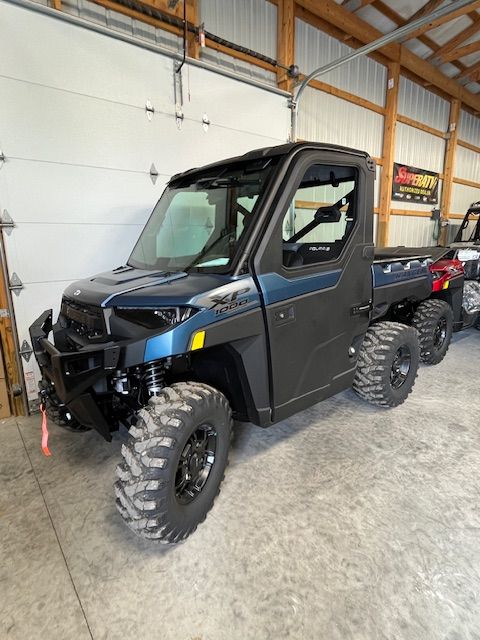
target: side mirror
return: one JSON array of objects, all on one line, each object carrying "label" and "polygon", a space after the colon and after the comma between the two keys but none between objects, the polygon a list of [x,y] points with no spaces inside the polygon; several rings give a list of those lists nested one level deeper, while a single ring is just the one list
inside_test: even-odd
[{"label": "side mirror", "polygon": [[340,222],[341,218],[341,211],[336,206],[332,205],[318,208],[314,215],[314,219],[317,224],[324,223],[336,223]]}]

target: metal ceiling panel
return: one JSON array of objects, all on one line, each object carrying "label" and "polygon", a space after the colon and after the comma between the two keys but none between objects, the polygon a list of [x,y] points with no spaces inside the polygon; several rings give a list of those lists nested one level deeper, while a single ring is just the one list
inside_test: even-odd
[{"label": "metal ceiling panel", "polygon": [[387,17],[374,7],[370,5],[367,5],[356,12],[356,15],[383,33],[387,33],[396,29],[398,25]]}]

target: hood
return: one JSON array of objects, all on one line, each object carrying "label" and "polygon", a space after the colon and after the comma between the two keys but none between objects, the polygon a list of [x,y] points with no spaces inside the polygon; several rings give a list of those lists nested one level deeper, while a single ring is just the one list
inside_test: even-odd
[{"label": "hood", "polygon": [[116,269],[98,274],[90,278],[75,282],[66,288],[64,295],[72,300],[95,306],[108,307],[120,306],[133,307],[153,306],[157,304],[168,305],[188,304],[191,300],[199,295],[228,283],[233,279],[229,276],[221,274],[211,274],[176,272],[148,271],[135,268],[127,265]]}]

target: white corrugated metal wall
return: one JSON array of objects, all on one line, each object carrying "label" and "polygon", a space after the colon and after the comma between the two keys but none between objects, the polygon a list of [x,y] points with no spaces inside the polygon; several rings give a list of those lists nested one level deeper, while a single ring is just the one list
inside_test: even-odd
[{"label": "white corrugated metal wall", "polygon": [[[312,88],[307,88],[304,94],[298,122],[298,138],[339,144],[365,150],[375,157],[381,157],[383,136],[383,116],[371,110]],[[357,59],[351,64],[343,66],[319,79],[338,88],[360,96],[384,107],[386,78],[386,68],[370,58],[363,57]],[[302,73],[307,74],[320,65],[342,56],[351,51],[349,47],[301,20],[296,18],[295,41],[295,60]],[[379,182],[381,167],[377,167],[377,175],[374,206],[378,207],[379,193]]]},{"label": "white corrugated metal wall", "polygon": [[[0,23],[3,29],[0,44],[0,147],[7,159],[0,168],[0,210],[7,211],[16,223],[11,235],[4,235],[9,273],[17,273],[25,286],[18,297],[14,296],[16,321],[20,342],[28,339],[28,326],[46,308],[58,309],[64,287],[72,281],[124,263],[166,181],[174,173],[263,146],[280,144],[288,139],[289,113],[286,96],[190,64],[183,73],[185,117],[179,129],[176,125],[173,89],[174,61],[167,56],[102,35],[49,15],[43,15],[0,0]],[[144,107],[149,99],[156,110],[150,120]],[[19,56],[19,44],[28,32],[29,44]],[[149,174],[153,162],[159,175],[154,185]],[[35,372],[33,359],[24,365],[27,373]],[[29,378],[30,397],[37,395],[34,382]],[[202,121],[205,113],[211,123],[205,132]]]},{"label": "white corrugated metal wall", "polygon": [[[399,122],[396,129],[395,161],[439,173],[443,173],[445,152],[445,140],[439,137],[403,123]],[[449,103],[430,91],[402,76],[400,82],[398,104],[398,113],[442,132],[447,132],[449,116]],[[390,223],[390,245],[428,246],[436,244],[438,228],[428,217],[392,215]],[[403,201],[392,204],[401,209],[422,212],[430,212],[434,206],[430,204],[418,204],[407,201]],[[442,181],[439,183],[439,200],[441,196]]]},{"label": "white corrugated metal wall", "polygon": [[[199,4],[200,16],[200,22],[205,24],[205,30],[229,41],[255,51],[276,60],[277,38],[277,7],[273,4],[264,0],[217,0],[200,0]],[[249,75],[276,86],[276,74],[219,52],[206,48],[202,53],[202,59],[208,60],[233,71]]]},{"label": "white corrugated metal wall", "polygon": [[[455,171],[454,170],[455,177],[476,182],[480,181],[480,153],[479,153],[458,145],[456,150]],[[459,139],[480,148],[480,119],[467,112],[462,109],[460,118],[459,131]],[[456,213],[464,213],[471,203],[480,199],[480,194],[479,189],[471,186],[454,183],[453,188],[452,207],[452,211]]]}]

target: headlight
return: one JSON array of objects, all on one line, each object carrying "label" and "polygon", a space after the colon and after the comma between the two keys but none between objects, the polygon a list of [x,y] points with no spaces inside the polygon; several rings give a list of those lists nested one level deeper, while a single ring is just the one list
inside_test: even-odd
[{"label": "headlight", "polygon": [[196,309],[189,307],[173,307],[143,308],[116,307],[115,313],[118,317],[139,325],[149,329],[157,329],[178,324],[186,320],[196,313]]}]

